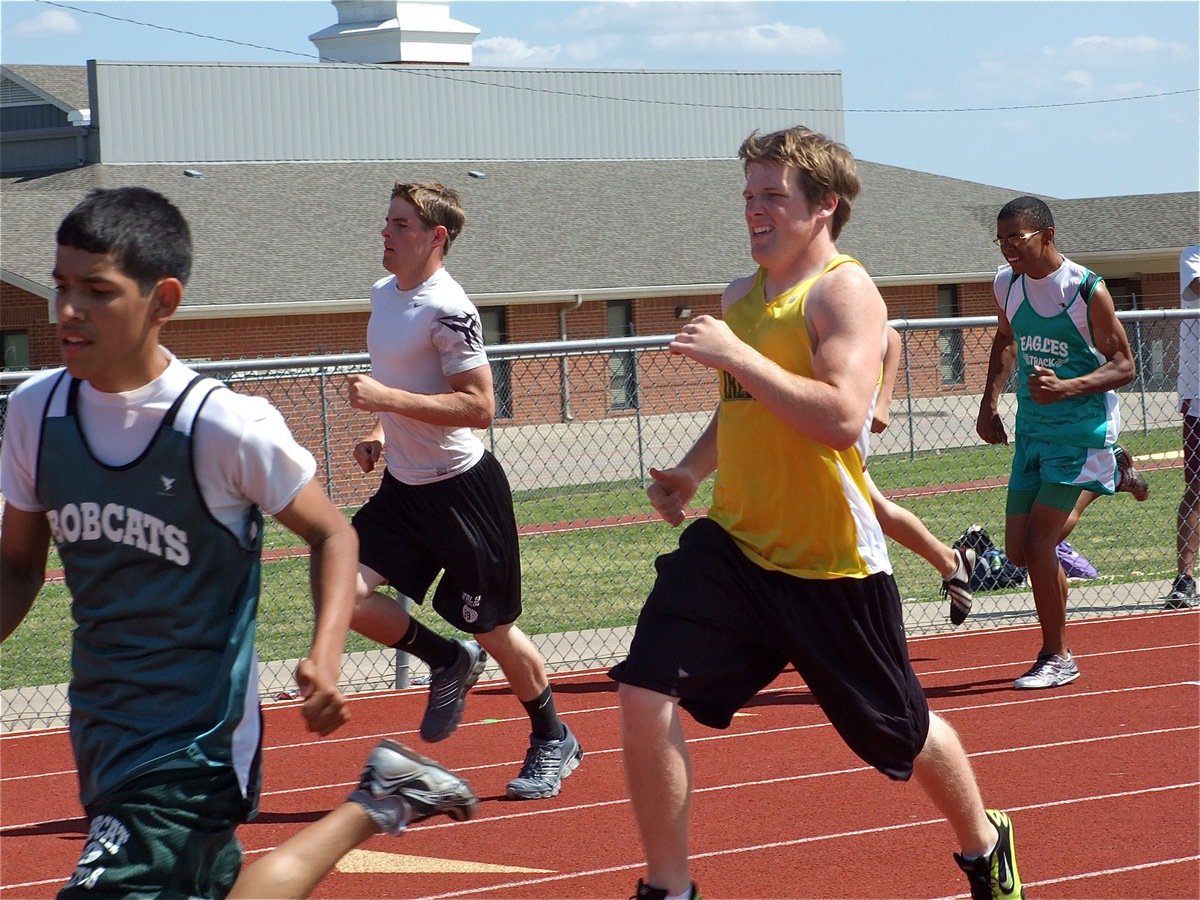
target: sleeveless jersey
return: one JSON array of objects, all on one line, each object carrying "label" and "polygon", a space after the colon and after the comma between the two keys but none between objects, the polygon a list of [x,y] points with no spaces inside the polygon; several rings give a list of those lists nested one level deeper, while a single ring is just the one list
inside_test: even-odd
[{"label": "sleeveless jersey", "polygon": [[[709,517],[726,529],[749,559],[762,567],[812,579],[858,577],[891,570],[884,538],[872,507],[864,470],[871,423],[868,415],[858,442],[847,450],[836,450],[795,430],[750,396],[732,376],[722,371],[717,426],[718,464]],[[813,378],[812,350],[803,311],[810,288],[822,275],[843,264],[860,264],[848,255],[838,255],[816,276],[798,284],[768,302],[764,295],[766,272],[760,268],[748,293],[728,308],[723,317],[736,336],[787,371]]]},{"label": "sleeveless jersey", "polygon": [[131,779],[155,770],[232,766],[253,809],[259,792],[261,731],[254,636],[260,577],[262,514],[251,506],[244,542],[214,518],[202,498],[194,474],[191,426],[211,392],[224,386],[197,376],[177,398],[142,455],[125,466],[109,467],[93,457],[76,412],[79,382],[63,372],[51,393],[43,414],[36,475],[38,500],[44,505],[72,597],[73,632],[70,731],[79,772],[81,798],[85,806]]},{"label": "sleeveless jersey", "polygon": [[[1028,283],[1025,276],[1012,277],[1011,267],[1001,267],[996,282],[998,299],[1003,288],[1001,304],[1012,328],[1017,347],[1016,397],[1017,401],[1016,433],[1028,439],[1084,448],[1104,448],[1116,443],[1120,427],[1118,398],[1114,391],[1063,399],[1051,404],[1037,404],[1031,397],[1027,381],[1034,366],[1051,367],[1062,380],[1082,376],[1100,367],[1107,361],[1091,341],[1088,304],[1100,278],[1089,270],[1064,259],[1068,276],[1063,283],[1058,313],[1044,316],[1035,309],[1028,296]],[[1007,286],[1002,282],[1007,271]]]}]

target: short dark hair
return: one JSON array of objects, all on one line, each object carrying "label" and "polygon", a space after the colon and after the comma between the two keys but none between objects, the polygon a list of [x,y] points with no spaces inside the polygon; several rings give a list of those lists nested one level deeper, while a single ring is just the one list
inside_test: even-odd
[{"label": "short dark hair", "polygon": [[1010,201],[1004,205],[998,214],[997,219],[1021,218],[1039,230],[1054,227],[1054,222],[1050,207],[1043,201],[1033,196],[1022,196]]},{"label": "short dark hair", "polygon": [[124,187],[111,189],[93,189],[61,222],[56,233],[57,244],[93,253],[110,255],[122,273],[137,281],[143,292],[148,292],[161,279],[170,277],[186,284],[192,265],[192,244],[189,226],[177,207],[161,194],[143,187]]}]

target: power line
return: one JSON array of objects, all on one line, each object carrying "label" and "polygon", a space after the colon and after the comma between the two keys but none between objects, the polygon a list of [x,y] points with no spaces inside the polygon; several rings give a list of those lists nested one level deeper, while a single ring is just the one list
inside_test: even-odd
[{"label": "power line", "polygon": [[[1200,93],[1200,87],[1127,96],[1052,103],[997,106],[925,108],[865,108],[759,107],[738,105],[738,109],[756,112],[795,111],[852,114],[930,114],[980,112],[998,112],[1065,108],[1128,102]],[[729,105],[641,98],[547,89],[520,85],[503,85],[455,75],[441,74],[400,66],[355,63],[339,60],[331,62],[346,65],[357,65],[364,68],[489,87],[583,99],[601,100],[704,109],[729,109]],[[320,55],[289,50],[132,19],[51,0],[36,0],[42,4],[120,22],[228,44],[319,61]]]}]

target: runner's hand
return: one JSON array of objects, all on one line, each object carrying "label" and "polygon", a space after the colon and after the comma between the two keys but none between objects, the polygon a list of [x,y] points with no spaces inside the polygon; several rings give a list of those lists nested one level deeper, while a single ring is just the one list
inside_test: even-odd
[{"label": "runner's hand", "polygon": [[648,471],[654,481],[647,488],[648,498],[660,517],[673,526],[677,526],[683,522],[687,505],[694,495],[698,485],[690,470],[684,467],[673,467],[663,470],[652,468]]}]

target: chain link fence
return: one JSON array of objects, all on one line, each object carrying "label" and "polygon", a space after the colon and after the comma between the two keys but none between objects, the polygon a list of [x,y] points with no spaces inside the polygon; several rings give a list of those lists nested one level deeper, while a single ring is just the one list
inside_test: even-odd
[{"label": "chain link fence", "polygon": [[[607,666],[623,657],[639,608],[653,582],[654,557],[673,548],[679,533],[653,516],[644,492],[651,467],[672,466],[699,435],[716,405],[715,373],[666,350],[670,336],[496,346],[489,349],[496,387],[497,419],[482,437],[506,469],[512,484],[522,545],[525,611],[519,623],[537,642],[552,671]],[[1003,548],[1005,488],[1012,448],[983,445],[974,430],[996,317],[893,321],[903,336],[903,352],[887,430],[874,436],[870,470],[881,491],[918,515],[940,540],[951,545],[969,526],[980,525]],[[1182,490],[1180,422],[1175,391],[1180,321],[1196,311],[1161,310],[1121,313],[1138,362],[1138,378],[1121,391],[1122,441],[1150,483],[1150,497],[1139,504],[1128,493],[1101,499],[1089,507],[1069,541],[1095,568],[1097,577],[1072,580],[1069,615],[1126,614],[1159,609],[1175,571],[1175,512]],[[317,459],[319,476],[333,500],[350,514],[377,489],[379,474],[362,474],[351,458],[352,445],[368,433],[373,419],[348,406],[345,375],[370,369],[366,354],[192,363],[240,391],[266,396],[283,412],[297,438]],[[69,599],[52,553],[50,579],[28,617],[2,649],[3,730],[65,724],[69,656]],[[258,638],[264,700],[290,699],[294,665],[306,652],[312,616],[305,548],[291,533],[272,523],[266,534]],[[940,577],[928,563],[893,542],[889,544],[911,634],[950,630]],[[353,635],[342,670],[347,690],[375,690],[420,683],[428,674],[417,661]],[[962,629],[1035,622],[1034,606],[1026,584],[976,592],[975,608]],[[1010,391],[1003,397],[1002,414],[1011,431],[1016,403]],[[0,374],[0,394],[32,373]],[[417,609],[421,621],[450,633],[432,610]],[[696,513],[706,506],[710,482],[696,498]]]}]

